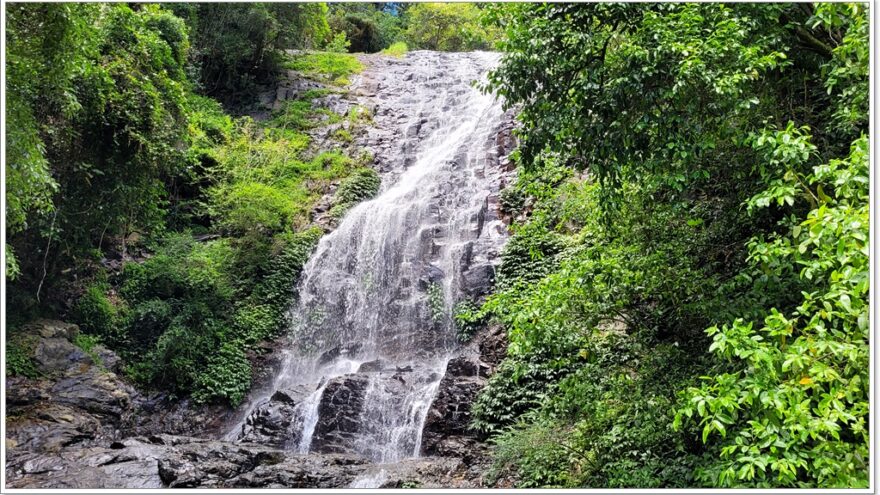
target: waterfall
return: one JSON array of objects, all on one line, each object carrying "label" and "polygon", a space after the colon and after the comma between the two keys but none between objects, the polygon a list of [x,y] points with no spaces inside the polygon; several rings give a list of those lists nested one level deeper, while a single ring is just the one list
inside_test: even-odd
[{"label": "waterfall", "polygon": [[291,311],[291,344],[273,388],[307,387],[311,392],[295,406],[296,421],[291,422],[287,447],[299,451],[354,452],[381,463],[419,456],[422,428],[448,361],[458,347],[452,315],[455,303],[469,297],[468,283],[476,268],[490,266],[507,232],[498,218],[487,213],[487,198],[499,190],[497,133],[506,113],[495,96],[483,94],[473,86],[499,60],[496,54],[479,52],[455,54],[411,51],[404,61],[390,60],[372,75],[375,92],[365,100],[375,107],[373,128],[364,140],[384,181],[378,196],[355,207],[346,214],[336,229],[321,239],[298,284],[298,298]]}]

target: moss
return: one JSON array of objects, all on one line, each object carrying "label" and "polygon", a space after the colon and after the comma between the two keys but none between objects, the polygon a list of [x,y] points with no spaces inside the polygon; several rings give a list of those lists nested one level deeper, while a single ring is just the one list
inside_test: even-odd
[{"label": "moss", "polygon": [[308,77],[324,82],[328,82],[337,86],[346,86],[350,83],[349,76],[362,72],[365,66],[354,55],[342,53],[322,52],[314,52],[295,56],[285,64],[285,68],[299,71]]},{"label": "moss", "polygon": [[354,139],[352,135],[349,131],[345,129],[339,128],[333,134],[334,139],[343,143],[351,143]]},{"label": "moss", "polygon": [[408,51],[408,47],[406,43],[401,41],[398,41],[381,51],[381,54],[398,58],[402,58]]}]

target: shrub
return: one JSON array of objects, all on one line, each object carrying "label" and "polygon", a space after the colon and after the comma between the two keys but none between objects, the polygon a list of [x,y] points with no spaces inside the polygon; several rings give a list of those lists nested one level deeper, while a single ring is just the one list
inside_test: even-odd
[{"label": "shrub", "polygon": [[248,392],[251,382],[251,366],[242,348],[236,341],[224,343],[218,351],[209,358],[205,367],[195,378],[193,397],[195,401],[202,403],[215,400],[224,400],[234,406],[239,404]]},{"label": "shrub", "polygon": [[344,18],[343,26],[347,39],[350,40],[350,52],[374,53],[382,49],[382,37],[379,27],[372,20],[354,15],[349,15]]},{"label": "shrub", "polygon": [[356,204],[367,199],[374,197],[378,192],[381,184],[381,180],[378,175],[373,169],[364,167],[356,170],[348,177],[342,181],[335,194],[333,200],[333,206],[330,211],[331,215],[337,218],[341,217],[346,211]]},{"label": "shrub", "polygon": [[276,308],[282,307],[290,303],[297,277],[310,256],[322,233],[321,228],[315,227],[303,232],[279,236],[280,246],[278,255],[271,259],[266,274],[254,289],[251,297],[254,301],[271,305]]},{"label": "shrub", "polygon": [[268,338],[274,336],[280,325],[280,316],[277,305],[263,304],[245,304],[238,309],[233,317],[233,325],[236,331],[236,337],[241,339],[247,344],[252,344]]},{"label": "shrub", "polygon": [[168,301],[160,299],[151,299],[132,306],[127,327],[127,335],[133,350],[149,350],[163,334],[171,323],[174,313],[172,306]]},{"label": "shrub", "polygon": [[557,255],[562,252],[565,246],[561,236],[553,232],[543,231],[542,227],[536,225],[521,229],[507,242],[502,252],[500,264],[497,271],[496,287],[501,290],[519,283],[528,283],[538,280],[552,271],[558,264]]},{"label": "shrub", "polygon": [[221,225],[230,232],[241,234],[257,232],[277,232],[289,227],[296,212],[295,207],[283,190],[277,187],[256,182],[243,182],[234,184],[228,188],[219,189],[215,195],[216,214],[220,219]]},{"label": "shrub", "polygon": [[571,372],[571,364],[563,362],[546,362],[537,355],[528,360],[505,359],[490,378],[488,384],[480,393],[472,406],[472,429],[487,435],[497,433],[517,421],[522,414],[539,406],[547,395],[551,392],[559,379]]},{"label": "shrub", "polygon": [[97,283],[88,287],[75,304],[71,314],[72,321],[81,327],[83,332],[102,337],[109,340],[118,339],[122,331],[121,327],[122,323],[119,309],[112,303],[106,294],[109,290],[109,286],[105,283]]},{"label": "shrub", "polygon": [[481,9],[473,3],[415,3],[406,10],[405,16],[408,27],[404,35],[411,45],[420,49],[451,51],[480,50],[490,49],[498,33],[492,28],[485,27],[480,23]]},{"label": "shrub", "polygon": [[11,376],[23,376],[29,378],[38,378],[41,374],[34,359],[34,353],[37,340],[34,336],[30,336],[16,333],[7,333],[6,340],[6,372]]},{"label": "shrub", "polygon": [[470,301],[462,301],[457,304],[454,309],[454,321],[458,340],[462,343],[467,343],[486,323],[488,319],[488,315],[480,309],[478,305]]},{"label": "shrub", "polygon": [[339,32],[334,35],[332,39],[325,48],[326,51],[334,53],[347,53],[350,46],[351,46],[351,42],[348,40],[345,32]]}]

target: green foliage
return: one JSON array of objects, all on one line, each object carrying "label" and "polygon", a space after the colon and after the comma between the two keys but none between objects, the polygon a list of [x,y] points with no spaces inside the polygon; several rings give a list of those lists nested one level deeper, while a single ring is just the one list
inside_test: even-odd
[{"label": "green foliage", "polygon": [[250,388],[251,378],[251,366],[240,346],[238,346],[233,342],[229,342],[222,345],[219,350],[209,358],[205,369],[197,375],[194,386],[196,390],[192,397],[198,402],[204,402],[220,399],[225,400],[232,404],[239,404]]},{"label": "green foliage", "polygon": [[473,403],[471,411],[473,416],[472,427],[475,431],[488,435],[498,433],[514,423],[525,413],[539,406],[546,397],[553,391],[556,381],[571,372],[571,364],[562,360],[552,361],[545,360],[546,356],[536,355],[519,360],[505,359],[489,380],[488,384]]},{"label": "green foliage", "polygon": [[436,324],[443,322],[447,318],[445,299],[443,288],[439,283],[431,282],[427,287],[428,308],[430,312],[431,320]]},{"label": "green foliage", "polygon": [[332,39],[324,48],[326,51],[334,53],[347,53],[351,43],[348,39],[345,32],[339,32],[334,35]]},{"label": "green foliage", "polygon": [[563,251],[564,245],[559,235],[553,232],[546,232],[535,228],[530,232],[523,230],[513,236],[505,246],[502,255],[502,263],[497,271],[496,286],[503,288],[517,284],[538,280],[551,271],[557,266],[556,256]]},{"label": "green foliage", "polygon": [[408,47],[406,43],[402,41],[398,41],[393,43],[389,46],[381,51],[382,55],[393,56],[391,57],[401,58],[409,51]]},{"label": "green foliage", "polygon": [[280,245],[277,254],[269,263],[266,272],[254,289],[252,295],[254,301],[270,305],[279,313],[283,312],[289,303],[298,275],[310,256],[322,233],[321,229],[316,226],[295,234],[282,234],[278,239]]},{"label": "green foliage", "polygon": [[79,104],[73,92],[72,79],[81,72],[84,59],[93,48],[90,38],[90,28],[86,23],[86,18],[96,12],[95,6],[66,4],[33,6],[23,5],[9,6],[6,12],[6,70],[7,74],[6,99],[6,117],[11,124],[6,127],[7,158],[6,163],[7,206],[6,215],[8,232],[12,234],[26,228],[28,213],[47,213],[53,209],[52,195],[57,189],[57,183],[51,174],[41,125],[49,114],[63,112],[69,116],[77,112]]},{"label": "green foliage", "polygon": [[383,48],[383,40],[378,26],[369,18],[353,15],[347,15],[340,21],[336,23],[338,29],[342,29],[346,36],[350,41],[350,51],[354,52],[371,53],[377,52]]},{"label": "green foliage", "polygon": [[337,35],[344,34],[351,43],[349,51],[370,53],[378,51],[391,45],[400,35],[402,20],[400,15],[395,15],[388,11],[387,4],[369,3],[332,3],[330,7],[330,27]]},{"label": "green foliage", "polygon": [[14,281],[20,274],[20,268],[17,261],[12,247],[8,244],[4,245],[5,253],[5,276],[8,281]]},{"label": "green foliage", "polygon": [[333,205],[330,211],[331,215],[337,218],[341,217],[345,212],[353,206],[362,201],[373,198],[378,192],[381,184],[381,180],[378,174],[373,169],[364,167],[357,169],[341,182],[333,197]]},{"label": "green foliage", "polygon": [[[701,422],[703,443],[716,433],[720,435],[721,460],[699,474],[709,483],[721,485],[865,487],[868,483],[869,340],[868,297],[869,278],[868,141],[864,136],[853,143],[849,157],[813,167],[812,173],[803,178],[789,169],[751,204],[766,206],[769,199],[788,204],[794,190],[808,195],[814,208],[803,218],[782,220],[785,230],[768,238],[754,238],[749,245],[749,258],[756,268],[782,277],[799,269],[799,276],[812,282],[799,305],[787,315],[773,307],[763,322],[739,318],[728,324],[706,330],[714,340],[709,349],[729,364],[698,387],[688,388],[683,398],[686,404],[677,412],[676,425],[695,415]],[[790,127],[763,141],[769,163],[775,163],[795,141],[809,144],[809,136]],[[809,153],[794,155],[794,163],[808,161]],[[780,165],[794,165],[784,160]]]},{"label": "green foliage", "polygon": [[409,45],[418,49],[449,51],[491,50],[498,33],[494,28],[481,25],[481,9],[474,3],[418,3],[410,6],[404,13],[407,26],[404,36]]},{"label": "green foliage", "polygon": [[504,192],[501,206],[518,220],[500,265],[496,291],[480,310],[507,328],[510,354],[473,405],[474,427],[492,436],[497,446],[494,477],[523,486],[683,487],[688,486],[828,487],[867,486],[868,236],[866,118],[865,12],[862,6],[674,4],[513,4],[488,6],[486,19],[505,31],[502,61],[487,86],[521,109],[520,149],[513,157],[520,167],[517,182]]},{"label": "green foliage", "polygon": [[460,343],[467,343],[487,322],[487,314],[472,301],[463,301],[456,304],[453,313],[453,318],[455,325],[456,335]]},{"label": "green foliage", "polygon": [[35,337],[13,332],[9,332],[6,336],[6,351],[5,355],[6,373],[10,376],[23,376],[29,378],[38,378],[41,374],[34,358],[34,352],[37,341]]},{"label": "green foliage", "polygon": [[110,288],[107,283],[97,283],[86,288],[85,292],[77,301],[71,314],[72,321],[80,326],[81,330],[88,334],[110,340],[117,337],[121,329],[121,310],[106,296]]},{"label": "green foliage", "polygon": [[578,370],[562,379],[541,401],[542,407],[522,416],[515,426],[494,437],[495,461],[490,475],[497,478],[512,477],[520,488],[601,486],[611,488],[651,488],[693,485],[692,470],[698,458],[688,453],[682,439],[668,428],[675,398],[666,385],[682,378],[680,374],[669,376],[672,363],[682,363],[688,358],[681,350],[668,346],[642,350],[636,341],[610,334],[607,341],[584,349],[585,361]]},{"label": "green foliage", "polygon": [[223,218],[223,226],[231,232],[240,234],[251,230],[264,231],[279,231],[288,227],[291,223],[293,216],[296,212],[296,208],[282,190],[268,185],[254,182],[241,182],[217,191],[215,206],[217,215]]},{"label": "green foliage", "polygon": [[141,232],[161,229],[164,206],[161,175],[172,172],[181,159],[177,147],[185,127],[184,107],[187,84],[183,66],[188,47],[184,24],[162,9],[151,5],[133,11],[128,5],[32,5],[18,5],[9,12],[9,122],[7,138],[10,145],[8,214],[21,275],[19,282],[24,286],[40,283],[34,279],[55,280],[57,273],[43,273],[43,252],[25,244],[32,243],[55,248],[69,259],[83,256],[95,244],[116,236],[126,236],[137,228]]},{"label": "green foliage", "polygon": [[[761,75],[791,64],[783,51],[783,26],[772,22],[782,8],[774,5],[759,9],[718,4],[681,4],[650,7],[636,4],[572,5],[550,4],[528,4],[490,8],[490,17],[505,27],[507,36],[500,46],[510,54],[490,77],[491,85],[510,105],[528,101],[519,118],[523,123],[520,151],[526,164],[547,149],[561,153],[567,164],[579,168],[589,167],[602,183],[619,185],[621,177],[663,171],[659,178],[674,185],[704,176],[705,158],[719,152],[724,145],[717,136],[736,136],[763,97],[773,104]],[[590,158],[572,151],[590,148]],[[567,26],[577,26],[578,36],[572,35]],[[639,93],[643,98],[625,97]],[[583,115],[590,115],[586,126]]]},{"label": "green foliage", "polygon": [[294,56],[285,64],[286,68],[299,71],[306,76],[323,82],[327,82],[339,86],[347,86],[349,82],[349,76],[359,73],[365,69],[363,65],[354,55],[328,52],[314,52]]},{"label": "green foliage", "polygon": [[325,3],[241,3],[219,4],[172,4],[168,7],[187,22],[193,47],[189,63],[191,71],[197,74],[198,83],[206,94],[228,103],[252,97],[259,83],[270,82],[276,77],[283,50],[291,48],[312,48],[323,45],[331,37],[327,19],[328,9]]},{"label": "green foliage", "polygon": [[[331,89],[310,90],[262,123],[246,117],[232,119],[211,95],[232,107],[245,108],[258,85],[271,82],[287,57],[281,49],[322,47],[331,41],[327,4],[254,4],[87,5],[29,4],[9,8],[7,140],[12,161],[7,166],[9,235],[6,268],[15,323],[43,313],[76,321],[84,331],[78,342],[88,353],[98,340],[120,354],[127,364],[126,372],[136,383],[205,401],[239,402],[251,384],[247,354],[258,341],[274,337],[285,325],[286,311],[297,278],[322,230],[307,227],[313,206],[332,184],[363,164],[338,151],[317,150],[303,131],[348,119],[352,127],[370,123],[370,115],[357,108],[344,117],[314,103]],[[316,53],[296,57],[292,64],[314,78],[341,84],[364,67],[351,55]],[[379,178],[371,171],[360,171],[340,191],[341,209],[375,193]],[[11,346],[16,372],[31,374],[26,351]],[[98,263],[104,258],[124,260],[122,273],[108,273]]]}]

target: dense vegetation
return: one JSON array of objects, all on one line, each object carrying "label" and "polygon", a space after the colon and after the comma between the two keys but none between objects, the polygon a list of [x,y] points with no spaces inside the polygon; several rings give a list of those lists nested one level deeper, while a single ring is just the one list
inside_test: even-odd
[{"label": "dense vegetation", "polygon": [[[170,6],[111,4],[20,4],[7,7],[8,112],[7,213],[8,371],[34,377],[32,339],[15,331],[22,322],[39,315],[67,318],[81,325],[87,347],[99,342],[119,352],[127,365],[126,374],[138,384],[205,401],[239,402],[250,387],[251,365],[247,353],[282,329],[296,278],[322,231],[309,219],[313,207],[331,183],[341,181],[332,212],[338,217],[353,204],[376,193],[379,179],[368,166],[371,158],[351,146],[352,134],[371,122],[369,112],[356,106],[349,115],[338,115],[321,106],[320,97],[344,90],[348,76],[364,68],[353,55],[313,52],[291,56],[282,49],[323,46],[330,33],[326,4],[175,4]],[[230,115],[213,96],[232,109],[253,110],[258,91],[267,89],[285,66],[325,85],[286,102],[264,119]],[[330,142],[318,150],[307,132],[316,126],[338,124],[345,120]]]},{"label": "dense vegetation", "polygon": [[519,180],[502,194],[502,205],[515,220],[514,235],[504,251],[495,294],[471,317],[493,318],[504,325],[510,339],[509,356],[476,402],[474,426],[496,443],[494,477],[512,479],[520,486],[670,487],[697,486],[867,487],[868,481],[869,326],[868,321],[868,12],[859,4],[521,4],[490,7],[487,20],[502,30],[503,60],[486,87],[520,108]]},{"label": "dense vegetation", "polygon": [[[331,183],[339,184],[328,213],[335,219],[380,188],[369,158],[351,146],[352,133],[372,119],[361,107],[342,117],[321,106],[322,97],[341,90],[364,65],[347,51],[402,56],[409,49],[467,50],[497,47],[504,55],[485,86],[519,109],[518,179],[500,197],[514,233],[503,253],[494,292],[481,306],[466,301],[457,308],[460,338],[465,341],[490,320],[505,326],[510,342],[508,355],[474,405],[474,427],[495,445],[492,478],[524,487],[867,487],[869,463],[868,12],[862,4],[278,4],[274,3],[132,4],[7,4],[6,187],[7,372],[34,377],[33,338],[15,329],[36,315],[67,318],[81,325],[83,349],[102,343],[123,355],[127,376],[140,385],[203,401],[239,402],[250,387],[252,353],[283,327],[295,279],[321,233],[309,214]],[[245,115],[286,68],[323,84],[257,119]],[[328,147],[317,149],[308,131],[346,119]]]}]

